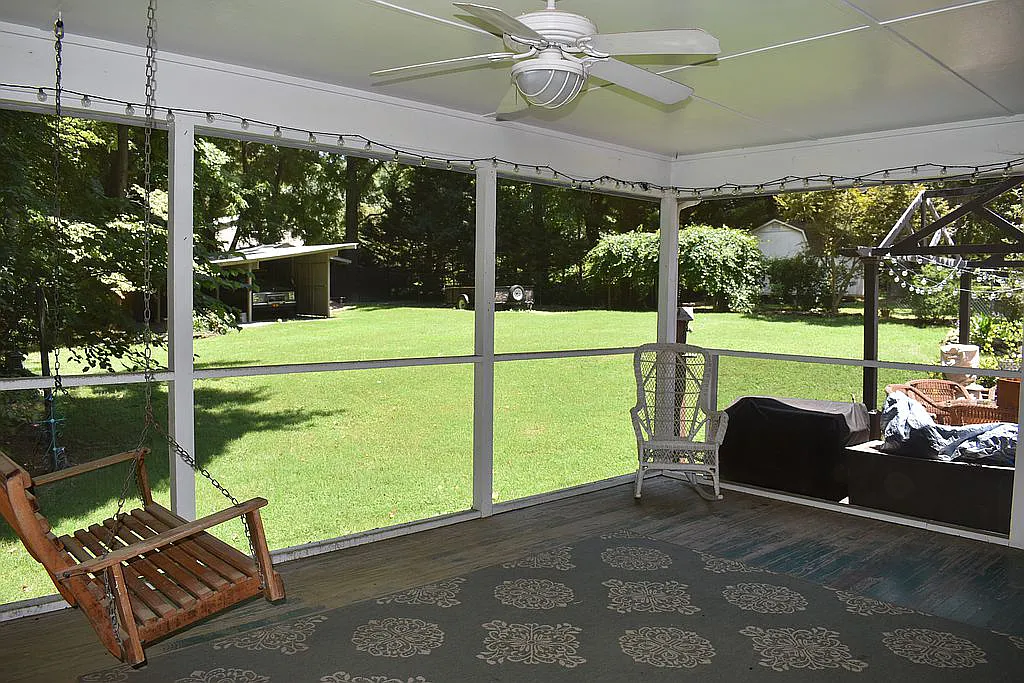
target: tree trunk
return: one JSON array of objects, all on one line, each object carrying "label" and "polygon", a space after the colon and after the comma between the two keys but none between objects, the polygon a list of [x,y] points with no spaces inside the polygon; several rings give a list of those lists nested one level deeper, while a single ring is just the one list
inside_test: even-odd
[{"label": "tree trunk", "polygon": [[549,281],[551,253],[551,236],[547,233],[545,217],[547,192],[545,187],[537,183],[531,183],[530,188],[532,232],[534,238],[532,242],[534,247],[530,266],[538,275],[537,282],[530,283],[536,285],[545,284]]},{"label": "tree trunk", "polygon": [[345,215],[344,220],[345,229],[344,236],[345,242],[358,242],[359,232],[359,209],[362,197],[363,184],[360,180],[360,169],[368,164],[367,160],[357,157],[347,156],[346,161]]},{"label": "tree trunk", "polygon": [[[248,232],[248,222],[244,216],[244,209],[240,214],[235,226],[235,230],[228,248],[229,253],[236,250],[241,235]],[[248,181],[247,175],[249,168],[249,143],[245,141],[240,141],[240,169],[243,184]]]},{"label": "tree trunk", "polygon": [[107,197],[124,199],[127,194],[129,162],[129,129],[127,125],[117,123],[117,146],[111,153],[111,159],[106,180],[104,184],[104,193]]}]

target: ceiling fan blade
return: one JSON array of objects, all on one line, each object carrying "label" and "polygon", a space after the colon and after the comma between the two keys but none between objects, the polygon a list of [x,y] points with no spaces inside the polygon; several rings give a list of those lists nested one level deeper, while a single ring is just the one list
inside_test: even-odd
[{"label": "ceiling fan blade", "polygon": [[370,74],[373,76],[377,76],[401,72],[409,70],[425,69],[429,69],[450,64],[487,60],[493,62],[511,58],[515,56],[515,53],[489,53],[435,61],[431,62],[408,65],[375,71]]},{"label": "ceiling fan blade", "polygon": [[494,29],[494,33],[500,36],[506,34],[516,37],[528,38],[532,40],[543,41],[544,37],[531,28],[499,9],[471,3],[455,2],[453,4],[479,19]]},{"label": "ceiling fan blade", "polygon": [[643,55],[666,54],[693,55],[716,55],[720,53],[719,40],[702,29],[678,29],[676,30],[659,30],[601,34],[597,34],[584,39],[584,43],[602,53],[613,55]]},{"label": "ceiling fan blade", "polygon": [[692,88],[672,80],[646,70],[615,59],[605,59],[591,63],[588,73],[665,104],[675,104],[688,98],[693,92]]},{"label": "ceiling fan blade", "polygon": [[510,86],[494,114],[499,120],[510,114],[514,114],[527,108],[528,104],[514,85]]}]

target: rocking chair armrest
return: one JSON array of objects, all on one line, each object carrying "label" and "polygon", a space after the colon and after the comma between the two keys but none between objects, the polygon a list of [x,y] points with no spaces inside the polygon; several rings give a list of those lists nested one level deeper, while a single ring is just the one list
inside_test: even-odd
[{"label": "rocking chair armrest", "polygon": [[638,405],[630,409],[630,415],[634,430],[638,441],[650,440],[652,435],[649,432],[646,426],[640,416],[640,406]]},{"label": "rocking chair armrest", "polygon": [[166,546],[204,531],[231,519],[253,512],[267,505],[269,501],[258,497],[224,509],[199,519],[165,531],[140,542],[82,563],[54,574],[57,579],[64,579],[85,574],[95,574],[105,569],[143,554]]},{"label": "rocking chair armrest", "polygon": [[142,449],[128,451],[91,461],[33,478],[32,482],[34,486],[41,486],[77,476],[133,459],[143,461],[145,456],[149,451],[148,447]]},{"label": "rocking chair armrest", "polygon": [[728,426],[729,416],[725,411],[713,411],[708,414],[708,421],[709,431],[713,428],[713,434],[709,434],[709,440],[720,446],[724,440]]}]

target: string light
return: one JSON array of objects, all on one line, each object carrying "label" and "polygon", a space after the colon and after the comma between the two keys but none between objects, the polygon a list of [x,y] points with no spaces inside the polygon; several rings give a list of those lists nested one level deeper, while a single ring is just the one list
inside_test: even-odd
[{"label": "string light", "polygon": [[314,133],[310,132],[308,135],[308,142],[311,144],[316,144],[317,141]]},{"label": "string light", "polygon": [[[793,176],[749,184],[728,183],[717,187],[680,187],[643,183],[607,176],[599,178],[583,178],[563,173],[547,165],[523,165],[519,162],[491,156],[475,159],[455,159],[433,158],[429,160],[444,162],[446,168],[453,169],[453,162],[467,164],[471,170],[475,170],[478,162],[489,161],[495,168],[504,165],[518,175],[523,168],[532,169],[540,176],[548,169],[553,179],[580,187],[585,185],[592,190],[596,184],[603,186],[607,183],[620,190],[627,188],[634,191],[639,187],[645,193],[671,193],[700,199],[709,194],[718,196],[727,188],[735,195],[746,194],[760,195],[785,190],[791,183],[800,183],[806,189],[814,182],[827,181],[832,189],[841,184],[857,187],[889,183],[894,175],[919,176],[926,169],[944,181],[979,181],[982,176],[1009,176],[1017,172],[1024,172],[1024,157],[980,165],[917,164],[907,167],[886,168],[854,177],[829,175],[807,176]],[[205,116],[207,123],[214,123],[217,119],[238,122],[244,131],[255,125],[272,131],[275,138],[283,138],[282,126],[269,122],[255,121],[230,113],[178,108],[161,108],[168,122],[173,121],[175,113],[185,113]],[[91,107],[94,101],[123,107],[126,116],[135,117],[137,103],[64,89],[65,94],[79,96],[83,107]],[[403,154],[415,158],[426,159],[421,155],[380,143],[356,134],[347,134],[351,138],[362,140],[367,151],[372,150],[375,145],[394,152],[396,162]],[[41,101],[45,101],[54,88],[0,83],[0,89],[10,89],[33,93]],[[346,134],[336,134],[339,146],[344,147]],[[315,134],[309,132],[310,144],[315,143]],[[901,182],[921,182],[905,180]]]}]

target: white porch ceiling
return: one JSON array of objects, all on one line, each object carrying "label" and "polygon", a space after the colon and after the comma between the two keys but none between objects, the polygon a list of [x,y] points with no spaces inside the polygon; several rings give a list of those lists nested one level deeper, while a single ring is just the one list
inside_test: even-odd
[{"label": "white porch ceiling", "polygon": [[[723,52],[717,64],[693,66],[666,62],[664,57],[632,61],[695,88],[697,96],[679,106],[660,106],[611,86],[593,88],[568,107],[554,111],[532,110],[518,122],[671,156],[762,146],[977,119],[1024,114],[1024,0],[629,0],[560,0],[559,7],[588,16],[605,32],[698,26],[719,37]],[[158,8],[160,50],[296,76],[487,116],[495,108],[509,85],[507,66],[487,66],[379,81],[368,76],[375,69],[501,50],[500,40],[456,20],[457,10],[447,0],[164,0]],[[46,28],[61,7],[68,33],[141,46],[145,37],[145,0],[3,0],[0,21]],[[541,0],[481,0],[514,15],[541,8]],[[435,19],[393,8],[398,5]]]}]

